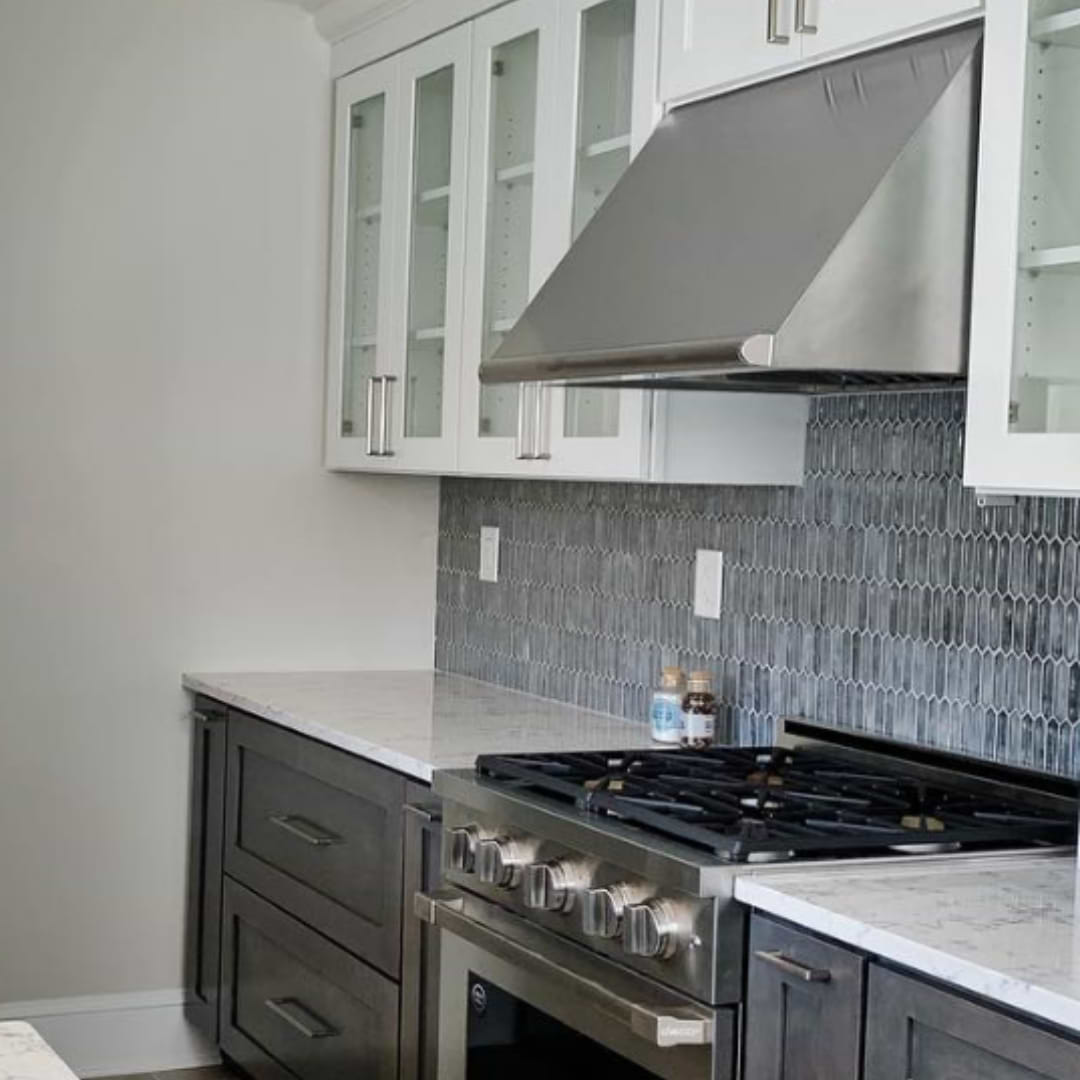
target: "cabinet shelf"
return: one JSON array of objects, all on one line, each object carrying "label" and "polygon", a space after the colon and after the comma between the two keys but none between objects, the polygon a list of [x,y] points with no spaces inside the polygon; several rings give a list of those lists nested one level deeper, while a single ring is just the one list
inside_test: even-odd
[{"label": "cabinet shelf", "polygon": [[1043,271],[1061,273],[1071,273],[1080,274],[1080,244],[1061,247],[1045,248],[1023,253],[1020,258],[1020,269],[1034,273]]},{"label": "cabinet shelf", "polygon": [[1031,39],[1038,43],[1050,45],[1062,45],[1080,49],[1080,6],[1067,11],[1034,20],[1031,27]]},{"label": "cabinet shelf", "polygon": [[368,206],[358,208],[352,213],[355,219],[367,221],[377,220],[381,218],[382,211],[381,204],[373,204]]},{"label": "cabinet shelf", "polygon": [[353,337],[350,341],[350,346],[354,349],[371,349],[376,347],[377,343],[377,337],[373,335]]},{"label": "cabinet shelf", "polygon": [[587,158],[596,158],[630,148],[631,142],[631,134],[622,134],[606,139],[587,144],[582,149],[583,155]]},{"label": "cabinet shelf", "polygon": [[530,178],[533,176],[535,167],[533,162],[529,161],[520,164],[495,170],[495,179],[497,183],[507,183],[516,180]]},{"label": "cabinet shelf", "polygon": [[445,339],[445,327],[441,326],[437,327],[433,327],[416,329],[413,333],[416,341],[437,341]]},{"label": "cabinet shelf", "polygon": [[490,328],[493,333],[505,334],[511,331],[516,324],[517,318],[505,318],[492,321]]},{"label": "cabinet shelf", "polygon": [[419,191],[418,202],[421,204],[428,204],[449,199],[451,190],[449,185]]}]

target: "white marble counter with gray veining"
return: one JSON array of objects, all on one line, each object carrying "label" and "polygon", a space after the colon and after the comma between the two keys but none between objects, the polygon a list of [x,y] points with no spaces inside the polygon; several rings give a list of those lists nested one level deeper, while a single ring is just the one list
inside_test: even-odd
[{"label": "white marble counter with gray veining", "polygon": [[429,671],[386,672],[186,674],[182,684],[188,689],[430,783],[434,769],[472,767],[478,754],[626,748],[651,745],[648,725],[582,709],[459,676]]},{"label": "white marble counter with gray veining", "polygon": [[0,1022],[0,1080],[75,1080],[75,1075],[30,1024],[20,1021]]},{"label": "white marble counter with gray veining", "polygon": [[940,980],[1080,1033],[1080,912],[1075,855],[1018,854],[900,864],[801,871],[796,866],[746,871],[736,882],[735,896],[744,903]]}]

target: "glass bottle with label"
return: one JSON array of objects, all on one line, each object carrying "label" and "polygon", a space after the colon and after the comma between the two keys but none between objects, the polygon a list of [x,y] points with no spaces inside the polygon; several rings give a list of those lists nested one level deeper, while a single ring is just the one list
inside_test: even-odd
[{"label": "glass bottle with label", "polygon": [[683,730],[681,734],[681,741],[684,746],[699,749],[712,745],[714,739],[717,705],[712,689],[712,681],[710,673],[702,671],[695,671],[690,673],[682,703],[682,716]]},{"label": "glass bottle with label", "polygon": [[681,742],[683,725],[682,704],[685,686],[684,674],[681,668],[676,666],[663,667],[660,685],[653,693],[650,712],[651,735],[655,742],[677,744]]}]

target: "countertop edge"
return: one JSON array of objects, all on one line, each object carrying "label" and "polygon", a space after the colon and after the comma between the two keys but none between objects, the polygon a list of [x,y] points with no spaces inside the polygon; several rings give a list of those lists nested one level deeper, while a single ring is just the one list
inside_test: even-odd
[{"label": "countertop edge", "polygon": [[322,725],[289,712],[276,709],[264,702],[206,683],[194,675],[184,674],[181,681],[184,689],[210,698],[329,745],[387,767],[427,784],[431,784],[434,770],[432,763],[406,755],[357,736],[346,735],[336,729]]},{"label": "countertop edge", "polygon": [[734,896],[742,903],[880,957],[896,964],[1080,1035],[1080,1001],[1031,984],[933,947],[832,911],[825,907],[789,895],[762,879],[748,876],[736,878]]}]

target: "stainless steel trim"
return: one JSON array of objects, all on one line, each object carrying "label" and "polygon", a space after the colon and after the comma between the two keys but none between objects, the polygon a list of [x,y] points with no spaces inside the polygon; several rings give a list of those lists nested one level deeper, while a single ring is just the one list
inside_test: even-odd
[{"label": "stainless steel trim", "polygon": [[425,1015],[425,992],[428,975],[424,954],[425,936],[431,934],[426,921],[418,918],[414,906],[407,900],[429,886],[426,869],[431,846],[441,829],[441,816],[436,810],[413,804],[406,804],[403,809],[404,837],[404,907],[402,923],[401,989],[399,1059],[399,1080],[433,1080],[435,1073],[434,1016]]},{"label": "stainless steel trim", "polygon": [[392,386],[397,380],[395,375],[385,375],[381,377],[383,387],[381,405],[379,456],[386,457],[395,456],[390,444],[390,436],[392,428]]},{"label": "stainless steel trim", "polygon": [[817,33],[819,29],[817,25],[810,22],[807,15],[807,0],[796,0],[795,18],[794,27],[795,32],[801,34],[813,35]]},{"label": "stainless steel trim", "polygon": [[766,41],[771,44],[784,45],[790,43],[790,37],[779,30],[779,0],[768,0],[768,7]]},{"label": "stainless steel trim", "polygon": [[541,978],[549,984],[576,996],[588,1007],[596,1008],[619,1022],[635,1035],[658,1047],[699,1046],[709,1045],[713,1038],[713,1018],[710,1010],[688,1006],[665,1009],[647,1003],[628,1000],[611,990],[601,982],[584,976],[546,956],[525,946],[471,918],[464,911],[464,899],[452,893],[428,895],[421,893],[415,897],[416,913],[434,925],[480,948],[486,953],[510,962],[520,971]]},{"label": "stainless steel trim", "polygon": [[298,816],[283,814],[270,816],[269,821],[286,832],[302,840],[309,845],[317,847],[325,847],[340,844],[344,842],[342,837]]},{"label": "stainless steel trim", "polygon": [[381,388],[380,376],[368,376],[368,388],[366,404],[366,442],[365,451],[367,456],[376,456],[374,437],[375,415],[375,406],[374,402],[376,387]]},{"label": "stainless steel trim", "polygon": [[295,1030],[308,1039],[318,1039],[338,1036],[340,1032],[328,1024],[300,1002],[291,998],[267,998],[263,1004],[272,1012],[287,1023]]},{"label": "stainless steel trim", "polygon": [[754,954],[757,959],[776,968],[786,974],[806,982],[822,983],[831,981],[831,973],[828,969],[814,968],[803,964],[786,956],[780,951],[756,950]]}]

